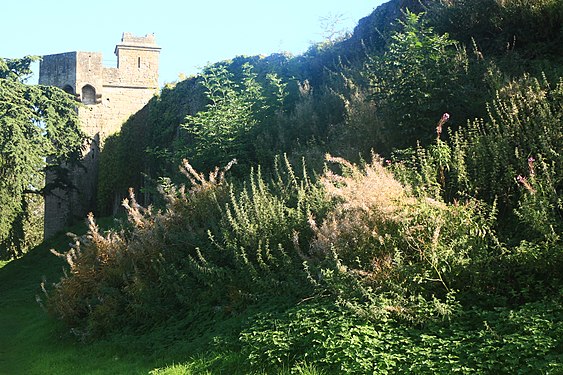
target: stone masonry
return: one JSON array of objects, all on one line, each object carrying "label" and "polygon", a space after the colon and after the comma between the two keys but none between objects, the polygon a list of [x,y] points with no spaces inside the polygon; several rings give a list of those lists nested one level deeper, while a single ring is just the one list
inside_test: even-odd
[{"label": "stone masonry", "polygon": [[[95,208],[98,167],[98,156],[104,141],[108,136],[119,131],[123,123],[133,114],[142,109],[158,91],[158,74],[160,49],[156,44],[154,35],[150,34],[143,37],[138,37],[124,32],[121,41],[116,47],[117,67],[104,67],[102,63],[102,54],[98,52],[71,52],[44,56],[40,64],[39,84],[44,85],[56,86],[75,96],[83,105],[77,109],[82,128],[89,138],[84,147],[82,163],[84,167],[71,170],[71,179],[76,188],[71,191],[57,190],[45,198],[45,214],[44,237],[49,238],[66,226],[83,218]],[[48,183],[53,177],[48,175],[46,177]]]}]

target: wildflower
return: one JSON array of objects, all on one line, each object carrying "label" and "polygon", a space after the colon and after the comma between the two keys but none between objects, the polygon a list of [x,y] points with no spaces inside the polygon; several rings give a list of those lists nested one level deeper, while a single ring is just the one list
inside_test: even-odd
[{"label": "wildflower", "polygon": [[534,188],[530,185],[526,178],[520,175],[519,174],[516,178],[517,182],[523,185],[529,192],[533,194],[536,192]]},{"label": "wildflower", "polygon": [[389,166],[393,163],[392,162],[390,159],[386,159],[385,162],[386,165]]},{"label": "wildflower", "polygon": [[534,164],[535,160],[532,156],[530,156],[527,161],[528,161],[528,164],[530,176],[534,176],[535,174]]},{"label": "wildflower", "polygon": [[448,121],[450,117],[449,113],[444,113],[439,121],[437,126],[436,129],[437,134],[437,138],[440,138],[440,136],[442,132],[442,128],[444,124]]}]

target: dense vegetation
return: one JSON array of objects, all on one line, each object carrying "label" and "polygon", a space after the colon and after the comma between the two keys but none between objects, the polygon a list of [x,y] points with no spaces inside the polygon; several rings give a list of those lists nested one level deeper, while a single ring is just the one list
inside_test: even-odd
[{"label": "dense vegetation", "polygon": [[[110,213],[131,186],[124,204],[128,219],[109,232],[100,231],[90,215],[87,235],[75,237],[73,249],[59,255],[69,263],[64,277],[54,285],[44,285],[42,303],[77,339],[90,342],[106,338],[138,350],[164,352],[163,347],[175,348],[167,354],[178,364],[152,373],[445,373],[563,373],[563,214],[563,75],[563,4],[559,0],[390,1],[360,23],[351,37],[314,46],[303,56],[240,57],[208,66],[199,75],[170,86],[124,125],[122,132],[107,141],[102,156],[99,192],[99,213]],[[183,348],[197,357],[186,359]]]},{"label": "dense vegetation", "polygon": [[[27,57],[20,59],[0,59],[0,260],[20,256],[29,248],[42,240],[42,225],[41,214],[43,201],[41,197],[58,187],[69,186],[69,181],[60,165],[64,163],[77,163],[83,139],[75,109],[77,104],[71,97],[58,88],[43,86],[31,86],[24,83],[31,73],[30,66],[35,57]],[[45,185],[44,174],[47,169],[51,170],[53,178]]]}]

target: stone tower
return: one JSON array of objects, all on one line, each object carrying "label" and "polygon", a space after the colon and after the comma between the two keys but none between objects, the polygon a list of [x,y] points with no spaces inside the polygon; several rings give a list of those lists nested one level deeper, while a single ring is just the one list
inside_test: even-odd
[{"label": "stone tower", "polygon": [[[125,120],[145,106],[158,90],[158,74],[160,49],[156,44],[154,35],[150,34],[143,37],[139,37],[124,32],[121,41],[116,47],[117,67],[103,67],[102,54],[98,52],[71,52],[44,56],[40,64],[39,84],[44,85],[56,86],[75,96],[83,105],[77,109],[82,128],[89,138],[84,148],[82,163],[85,167],[70,170],[71,180],[76,188],[71,191],[57,190],[45,198],[45,214],[44,237],[48,238],[68,225],[84,217],[95,208],[98,167],[98,156],[102,145],[107,136],[119,131]],[[48,174],[46,178],[48,182],[54,178]]]}]

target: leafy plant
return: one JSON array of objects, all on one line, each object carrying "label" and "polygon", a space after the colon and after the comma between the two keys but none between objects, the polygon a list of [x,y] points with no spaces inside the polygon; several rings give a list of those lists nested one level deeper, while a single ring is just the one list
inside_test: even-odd
[{"label": "leafy plant", "polygon": [[529,373],[556,373],[561,370],[561,353],[558,340],[562,327],[560,301],[544,301],[526,305],[514,310],[502,308],[494,310],[472,310],[459,315],[450,322],[431,323],[421,328],[400,325],[388,320],[369,322],[327,301],[296,306],[286,311],[274,313],[264,313],[256,317],[240,335],[244,354],[253,367],[259,369],[273,369],[305,361],[313,362],[320,368],[332,373],[383,374],[406,373],[432,374],[441,373],[498,373],[507,374],[521,371]]},{"label": "leafy plant", "polygon": [[548,172],[553,164],[554,171],[563,171],[563,161],[560,151],[563,147],[561,129],[563,108],[561,104],[563,85],[561,80],[555,85],[549,83],[546,78],[541,79],[525,76],[518,80],[512,82],[498,92],[495,100],[489,109],[489,115],[487,121],[477,120],[471,121],[454,136],[452,153],[455,162],[452,168],[457,176],[455,180],[459,190],[491,202],[496,199],[513,208],[518,196],[516,179],[517,175],[527,175],[529,156],[542,161],[536,166],[536,178],[545,177],[550,180],[552,199],[556,200],[557,191],[561,189],[561,178],[558,172],[552,175]]},{"label": "leafy plant", "polygon": [[315,212],[320,217],[328,204],[320,189],[312,183],[304,169],[301,179],[296,175],[288,161],[284,158],[284,166],[278,165],[276,177],[269,182],[265,181],[259,171],[251,174],[246,185],[238,186],[224,180],[225,170],[216,169],[207,176],[199,173],[185,160],[180,169],[191,182],[191,189],[162,184],[161,191],[166,202],[166,211],[157,212],[139,207],[133,196],[124,202],[129,215],[129,225],[121,231],[100,234],[91,216],[89,220],[89,233],[84,237],[75,239],[75,247],[62,256],[69,262],[70,273],[59,282],[51,292],[48,305],[52,313],[62,319],[80,335],[102,335],[122,325],[136,327],[154,322],[173,311],[181,314],[200,304],[213,307],[218,311],[233,313],[261,299],[278,297],[295,298],[309,293],[311,286],[303,269],[303,262],[306,256],[299,247],[299,243],[308,243],[311,235],[307,219]]},{"label": "leafy plant", "polygon": [[[471,289],[476,281],[474,274],[495,252],[496,237],[492,229],[495,219],[479,201],[470,200],[466,203],[447,204],[424,195],[417,197],[395,179],[390,171],[381,165],[381,160],[375,159],[362,170],[344,160],[331,157],[327,160],[340,164],[345,170],[344,176],[327,172],[321,180],[329,195],[336,199],[337,205],[319,225],[312,223],[315,236],[311,243],[313,254],[321,261],[322,277],[319,281],[346,303],[367,302],[356,305],[367,314],[395,315],[400,319],[417,321],[429,318],[434,314],[448,316],[455,305],[455,299],[451,299],[455,291]],[[392,296],[395,300],[390,309],[387,296]],[[427,308],[435,312],[430,314]]]},{"label": "leafy plant", "polygon": [[[252,72],[252,66],[247,63],[242,66],[242,78],[239,85],[235,79],[234,74],[221,64],[208,67],[202,78],[201,84],[205,87],[205,91],[208,102],[206,109],[186,118],[187,122],[181,126],[194,138],[189,149],[194,149],[191,157],[197,164],[209,169],[216,165],[222,165],[233,159],[237,159],[247,163],[255,160],[252,139],[260,122],[267,120],[269,108],[263,88],[256,80],[257,75]],[[268,75],[271,84],[276,88],[277,105],[283,104],[284,91],[281,82],[273,75]]]}]

